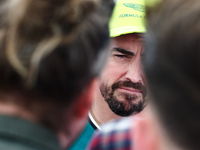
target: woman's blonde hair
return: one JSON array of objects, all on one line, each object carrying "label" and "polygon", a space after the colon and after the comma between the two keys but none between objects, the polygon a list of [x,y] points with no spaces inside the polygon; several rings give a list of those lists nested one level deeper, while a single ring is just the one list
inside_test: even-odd
[{"label": "woman's blonde hair", "polygon": [[[72,42],[77,36],[81,23],[95,8],[97,4],[98,0],[49,0],[45,1],[41,0],[7,0],[2,2],[0,10],[1,16],[2,27],[0,31],[1,33],[1,40],[4,40],[5,48],[5,56],[8,60],[10,64],[21,77],[25,80],[28,86],[33,86],[38,74],[38,67],[41,60],[50,53],[60,44],[67,44]],[[29,52],[26,50],[29,49]]]},{"label": "woman's blonde hair", "polygon": [[[83,88],[97,73],[91,70],[96,67],[94,65],[102,49],[109,37],[108,30],[105,21],[99,13],[99,0],[0,0],[0,95],[5,92],[10,93],[14,91],[24,96],[27,104],[33,99],[39,101],[37,102],[44,101],[69,105],[73,101],[74,97],[78,95]],[[102,66],[98,69],[94,69],[100,71]]]}]

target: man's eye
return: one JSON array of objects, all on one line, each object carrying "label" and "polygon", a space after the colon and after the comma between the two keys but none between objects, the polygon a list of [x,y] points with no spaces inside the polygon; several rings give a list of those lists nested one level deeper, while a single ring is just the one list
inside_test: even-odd
[{"label": "man's eye", "polygon": [[113,57],[118,61],[122,61],[122,62],[126,61],[130,61],[131,59],[132,58],[128,55],[124,54],[114,54]]},{"label": "man's eye", "polygon": [[122,58],[129,58],[125,55],[115,55],[115,57]]}]

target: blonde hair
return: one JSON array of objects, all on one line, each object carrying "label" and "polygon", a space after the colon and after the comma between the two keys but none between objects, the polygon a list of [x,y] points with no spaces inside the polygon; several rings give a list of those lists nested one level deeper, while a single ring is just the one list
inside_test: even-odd
[{"label": "blonde hair", "polygon": [[[23,79],[25,83],[28,87],[32,87],[37,79],[38,69],[39,64],[41,60],[54,50],[58,45],[71,43],[77,36],[78,31],[82,21],[97,7],[98,1],[96,0],[48,0],[44,1],[40,0],[6,0],[2,2],[0,9],[1,21],[4,26],[0,30],[1,40],[5,37],[5,56],[8,60],[10,64],[14,69]],[[26,51],[30,48],[29,52]]]},{"label": "blonde hair", "polygon": [[[75,102],[75,97],[80,94],[89,81],[97,75],[103,66],[102,59],[105,53],[103,49],[109,37],[109,35],[105,20],[100,14],[98,0],[1,0],[0,3],[0,102],[11,103],[17,106],[39,116],[41,124],[55,128],[61,124],[55,118],[59,118],[59,112],[69,107],[71,103]],[[1,97],[10,95],[13,99],[3,99]]]}]

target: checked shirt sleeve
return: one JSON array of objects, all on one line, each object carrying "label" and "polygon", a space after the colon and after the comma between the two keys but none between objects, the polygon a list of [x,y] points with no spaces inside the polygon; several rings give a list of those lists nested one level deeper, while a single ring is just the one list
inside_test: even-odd
[{"label": "checked shirt sleeve", "polygon": [[127,119],[122,119],[114,121],[113,121],[102,126],[102,130],[97,132],[92,139],[92,140],[88,148],[88,150],[130,150],[131,148],[131,131],[130,133],[131,127],[131,119],[125,118]]},{"label": "checked shirt sleeve", "polygon": [[97,133],[95,133],[92,139],[88,148],[86,149],[89,150],[101,150],[102,149],[101,146],[101,140],[102,134],[99,130]]}]

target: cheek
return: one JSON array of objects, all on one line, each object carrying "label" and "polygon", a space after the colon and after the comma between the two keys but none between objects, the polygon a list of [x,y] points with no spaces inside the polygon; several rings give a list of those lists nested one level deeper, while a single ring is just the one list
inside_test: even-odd
[{"label": "cheek", "polygon": [[124,70],[124,66],[119,65],[115,62],[116,63],[112,62],[108,62],[102,71],[100,77],[100,82],[102,83],[106,83],[107,85],[112,84],[118,80],[122,77],[124,73],[123,74]]},{"label": "cheek", "polygon": [[142,82],[146,87],[147,84],[145,74],[143,69],[142,67],[141,74]]}]

